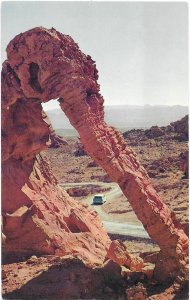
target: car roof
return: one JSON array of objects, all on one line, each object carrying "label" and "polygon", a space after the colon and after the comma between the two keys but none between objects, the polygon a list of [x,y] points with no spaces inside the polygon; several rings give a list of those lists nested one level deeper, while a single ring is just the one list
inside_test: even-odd
[{"label": "car roof", "polygon": [[102,194],[97,194],[93,197],[104,197],[104,195]]}]

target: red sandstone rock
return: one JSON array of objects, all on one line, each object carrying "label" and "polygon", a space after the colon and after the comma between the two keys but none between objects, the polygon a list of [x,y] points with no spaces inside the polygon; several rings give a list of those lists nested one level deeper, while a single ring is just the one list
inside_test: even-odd
[{"label": "red sandstone rock", "polygon": [[6,299],[110,299],[110,292],[112,292],[111,299],[119,299],[121,293],[117,286],[119,285],[112,286],[113,282],[113,278],[115,278],[121,287],[122,279],[120,272],[120,268],[118,265],[110,264],[110,261],[100,267],[94,268],[93,269],[86,266],[83,262],[68,255],[64,257],[53,256],[49,256],[37,258],[33,256],[26,261],[17,263],[7,264],[3,266],[2,279],[3,283],[2,290],[3,298]]},{"label": "red sandstone rock", "polygon": [[155,264],[149,263],[145,263],[143,269],[142,267],[142,271],[145,275],[146,273],[146,275],[149,280],[152,279],[155,267]]},{"label": "red sandstone rock", "polygon": [[129,267],[131,263],[131,258],[128,252],[126,246],[122,243],[123,242],[119,240],[116,240],[112,241],[108,250],[107,254],[108,258],[112,259],[113,261],[122,266],[123,265],[125,265]]},{"label": "red sandstone rock", "polygon": [[139,257],[136,257],[128,253],[127,248],[123,242],[119,240],[115,240],[111,242],[111,243],[107,253],[107,257],[111,259],[118,264],[122,266],[126,266],[132,271],[138,271],[138,272],[142,271],[143,265],[144,267],[143,260],[143,259]]},{"label": "red sandstone rock", "polygon": [[[2,81],[2,127],[3,131],[2,142],[3,158],[5,162],[5,168],[10,175],[11,185],[5,179],[3,188],[9,184],[9,199],[3,201],[3,207],[4,213],[14,213],[19,207],[24,205],[29,208],[35,198],[40,204],[39,197],[42,186],[38,178],[39,171],[32,172],[32,188],[30,181],[25,184],[35,163],[35,155],[41,151],[46,145],[49,135],[48,129],[43,122],[41,115],[40,103],[59,98],[60,105],[72,124],[78,131],[86,152],[91,155],[94,160],[103,167],[113,181],[117,182],[130,202],[137,216],[142,223],[152,239],[157,242],[161,249],[160,262],[164,260],[164,264],[160,263],[157,275],[162,281],[169,276],[175,277],[179,272],[186,278],[188,273],[187,261],[188,255],[188,239],[179,223],[175,220],[174,216],[159,197],[153,187],[145,169],[140,165],[135,153],[127,146],[121,133],[112,127],[108,127],[104,121],[103,99],[99,92],[98,77],[96,67],[91,57],[83,54],[71,37],[62,34],[53,29],[36,28],[16,36],[7,47],[8,60],[3,64]],[[55,186],[48,192],[51,205],[62,197]],[[86,213],[86,208],[84,214],[79,213],[79,221],[76,213],[72,214],[72,218],[80,230],[87,227],[81,220]],[[102,240],[96,248],[94,244],[94,250],[102,247],[104,252],[109,242],[104,232]],[[51,252],[55,232],[53,228],[50,239],[50,247],[45,243],[44,248]],[[41,216],[41,210],[44,206],[44,215],[49,214],[49,208],[43,203],[40,211],[29,213]],[[22,176],[14,178],[14,172],[16,164],[20,170]],[[96,233],[102,235],[103,229],[97,220],[98,225]],[[52,218],[56,218],[53,209],[48,228],[52,228]],[[66,240],[65,245],[70,245],[71,233]],[[77,245],[81,241],[78,234],[75,240]],[[90,230],[90,236],[95,244],[94,236]],[[56,247],[64,247],[56,242]],[[87,233],[80,234],[86,238]],[[52,189],[55,194],[51,196]],[[88,252],[83,248],[84,253]],[[27,117],[22,117],[26,113]],[[22,161],[26,161],[24,166]],[[85,243],[83,239],[83,247]]]},{"label": "red sandstone rock", "polygon": [[54,132],[53,131],[50,135],[51,145],[50,143],[50,148],[58,148],[62,145],[66,145],[68,144],[62,137],[58,135]]},{"label": "red sandstone rock", "polygon": [[[49,254],[62,255],[71,254],[83,260],[86,264],[91,265],[102,264],[106,255],[106,250],[109,245],[110,241],[97,215],[87,207],[69,197],[69,195],[58,186],[56,180],[53,176],[45,157],[37,155],[34,161],[21,162],[17,160],[6,161],[4,164],[3,175],[3,186],[6,187],[6,194],[4,190],[3,205],[4,234],[6,235],[5,251],[8,257],[17,257],[28,256],[34,254]],[[14,186],[14,190],[10,188],[10,183]],[[14,201],[11,200],[13,196]]]},{"label": "red sandstone rock", "polygon": [[52,148],[57,148],[61,146],[62,145],[68,145],[68,144],[61,136],[57,135],[51,124],[51,123],[47,115],[43,110],[42,112],[42,116],[44,121],[44,123],[45,121],[48,126],[50,131],[50,143],[49,147]]}]

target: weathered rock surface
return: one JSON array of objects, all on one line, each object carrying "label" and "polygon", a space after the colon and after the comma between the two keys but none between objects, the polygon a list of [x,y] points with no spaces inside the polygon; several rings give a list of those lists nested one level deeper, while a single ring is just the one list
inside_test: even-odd
[{"label": "weathered rock surface", "polygon": [[[131,130],[124,133],[127,143],[138,155],[140,162],[146,169],[153,182],[154,187],[163,201],[175,214],[175,216],[182,226],[186,234],[188,234],[189,224],[189,212],[188,205],[189,201],[188,196],[189,192],[188,180],[186,179],[188,175],[188,145],[186,141],[179,140],[179,133],[173,129],[168,132],[168,126],[160,128],[166,133],[164,135],[151,139],[147,138],[144,130]],[[127,202],[124,202],[124,198],[120,201],[120,205],[123,210],[129,209],[128,208]],[[118,207],[118,203],[114,200],[110,208],[114,211],[114,207]],[[129,217],[129,214],[123,214],[123,219]],[[188,120],[186,117],[186,126],[188,126]],[[176,123],[180,123],[179,119]],[[106,211],[109,211],[108,206]]]},{"label": "weathered rock surface", "polygon": [[[13,71],[6,61],[3,66],[2,77],[2,149],[3,162],[2,167],[2,188],[3,192],[2,203],[3,222],[4,224],[3,231],[6,237],[4,248],[7,258],[17,258],[34,254],[52,254],[63,255],[68,253],[78,257],[90,265],[103,263],[106,254],[106,250],[109,245],[110,241],[97,215],[83,205],[71,199],[68,194],[59,187],[48,165],[46,158],[37,154],[51,143],[50,139],[53,131],[50,123],[42,109],[39,99],[33,98],[27,99],[24,95],[18,79]],[[6,107],[6,101],[13,101],[12,105]],[[18,89],[21,98],[16,99]]]},{"label": "weathered rock surface", "polygon": [[56,185],[56,180],[53,176],[45,156],[38,155],[31,161],[21,162],[18,160],[12,159],[4,162],[3,167],[3,220],[4,226],[3,231],[6,237],[6,242],[4,248],[8,259],[16,258],[27,257],[35,253],[39,255],[46,254],[62,255],[71,254],[76,257],[80,258],[88,265],[101,265],[105,258],[110,241],[96,213],[90,210],[87,206],[75,201],[64,191],[60,187]]},{"label": "weathered rock surface", "polygon": [[142,258],[133,256],[134,255],[129,254],[125,245],[122,241],[118,240],[114,240],[110,245],[110,246],[107,253],[108,258],[112,259],[114,262],[122,266],[125,266],[129,268],[129,270],[134,271],[142,271],[142,269],[144,266],[144,264]]},{"label": "weathered rock surface", "polygon": [[[120,273],[120,267],[116,264],[108,260],[102,267],[92,269],[86,266],[83,262],[78,259],[75,259],[71,256],[60,257],[56,256],[46,256],[48,257],[33,258],[33,257],[24,262],[21,262],[17,264],[5,265],[3,268],[3,295],[5,299],[114,299],[114,300],[118,299],[121,294],[124,294],[124,290],[122,277]],[[113,281],[115,281],[115,285],[113,285]]]},{"label": "weathered rock surface", "polygon": [[47,115],[43,110],[42,112],[42,116],[44,120],[47,124],[49,126],[50,134],[50,143],[49,147],[52,148],[58,148],[62,145],[66,145],[68,144],[61,136],[57,135],[51,124],[51,123]]},{"label": "weathered rock surface", "polygon": [[[52,255],[43,256],[38,258],[34,255],[25,261],[16,263],[6,264],[2,266],[2,294],[4,299],[91,299],[119,300],[118,299],[128,300],[130,296],[132,300],[148,299],[175,300],[173,299],[188,300],[188,289],[187,285],[182,291],[175,291],[180,286],[177,284],[163,287],[156,284],[147,285],[147,280],[142,278],[142,274],[127,271],[128,277],[122,275],[122,268],[115,263],[109,260],[105,262],[102,266],[92,269],[88,267],[81,261],[70,256],[61,257]],[[139,277],[140,282],[137,281]]]},{"label": "weathered rock surface", "polygon": [[179,135],[179,138],[180,140],[184,140],[188,141],[189,132],[188,134],[189,128],[188,119],[189,119],[187,114],[185,117],[178,121],[174,122],[170,124]]},{"label": "weathered rock surface", "polygon": [[145,135],[149,138],[153,138],[161,136],[165,134],[164,132],[165,131],[161,129],[161,128],[157,126],[153,126],[149,129],[145,130]]},{"label": "weathered rock surface", "polygon": [[[7,48],[8,59],[3,65],[2,106],[3,118],[3,136],[2,140],[3,158],[5,162],[5,169],[13,170],[6,173],[12,177],[12,183],[9,195],[13,196],[13,191],[16,191],[14,198],[10,197],[6,200],[5,209],[3,203],[4,214],[11,214],[24,205],[30,207],[31,199],[39,201],[39,197],[35,198],[36,192],[45,188],[36,184],[39,175],[37,171],[33,176],[34,185],[26,186],[24,162],[29,176],[36,160],[34,157],[45,147],[50,134],[41,115],[40,103],[59,98],[60,105],[72,124],[78,131],[86,152],[91,155],[94,160],[104,168],[112,180],[118,183],[131,204],[137,216],[144,226],[152,239],[156,241],[161,249],[159,264],[159,272],[155,272],[162,281],[169,276],[174,277],[181,272],[183,277],[187,277],[188,271],[187,263],[188,253],[188,240],[181,226],[170,211],[162,201],[152,186],[150,179],[145,170],[140,164],[135,154],[126,144],[122,135],[116,129],[107,126],[104,120],[103,99],[99,92],[99,87],[97,83],[98,75],[94,62],[90,56],[85,56],[71,38],[58,32],[54,29],[35,28],[17,36],[11,41]],[[70,213],[68,223],[75,224],[78,229],[83,232],[82,236],[87,236],[86,232],[89,228],[86,223],[82,220],[87,210],[83,214],[79,211]],[[94,250],[102,248],[104,253],[109,241],[102,227],[97,220],[97,228],[92,239],[99,234],[102,238],[98,246],[94,245]],[[18,193],[13,177],[14,164],[18,164],[20,169],[24,169],[22,180],[18,183],[23,190],[24,196]],[[50,197],[52,206],[55,201],[55,197]],[[86,248],[82,246],[79,252],[83,249],[86,255]],[[55,209],[50,217],[55,218]],[[43,212],[47,214],[47,204]],[[27,117],[23,119],[22,115],[26,113]],[[55,232],[53,231],[51,238],[53,240]],[[10,182],[5,180],[4,186]],[[49,249],[45,243],[44,249]],[[77,246],[81,240],[77,239]],[[30,112],[34,110],[34,115]]]},{"label": "weathered rock surface", "polygon": [[67,143],[63,138],[55,133],[55,131],[50,134],[51,145],[50,143],[50,148],[58,148],[62,145],[66,145]]}]

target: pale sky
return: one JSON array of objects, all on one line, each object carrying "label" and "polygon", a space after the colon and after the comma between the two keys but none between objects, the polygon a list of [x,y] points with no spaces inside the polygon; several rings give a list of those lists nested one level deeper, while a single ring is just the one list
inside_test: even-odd
[{"label": "pale sky", "polygon": [[[2,62],[6,57],[5,50],[9,41],[16,35],[37,26],[52,27],[63,33],[71,35],[85,54],[89,54],[96,62],[99,73],[99,82],[101,86],[101,93],[105,100],[105,105],[142,105],[146,104],[155,105],[188,105],[188,5],[184,2],[66,2],[62,1],[34,2],[15,1],[15,2],[2,2]],[[52,102],[49,107],[54,108]]]}]

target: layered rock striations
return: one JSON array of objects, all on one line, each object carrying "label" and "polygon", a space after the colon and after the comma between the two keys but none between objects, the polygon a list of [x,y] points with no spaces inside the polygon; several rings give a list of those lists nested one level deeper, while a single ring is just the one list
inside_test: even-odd
[{"label": "layered rock striations", "polygon": [[[94,247],[97,251],[96,256],[101,255],[109,245],[109,239],[95,216],[86,208],[78,205],[73,211],[64,204],[61,199],[64,192],[47,180],[41,179],[41,171],[36,171],[36,162],[39,170],[43,169],[43,163],[39,163],[39,156],[35,157],[47,144],[49,132],[42,116],[40,103],[59,98],[61,108],[68,117],[71,123],[79,132],[81,141],[86,151],[98,164],[102,166],[112,179],[119,184],[122,190],[130,202],[137,216],[142,223],[152,239],[157,242],[161,249],[155,274],[163,279],[169,276],[174,277],[179,274],[183,277],[187,278],[188,239],[179,223],[175,220],[175,216],[166,206],[159,197],[153,187],[145,169],[140,165],[135,153],[127,146],[122,136],[116,129],[107,126],[104,120],[103,99],[99,92],[100,87],[97,82],[98,74],[95,64],[89,55],[84,55],[71,37],[60,33],[54,29],[48,30],[40,27],[30,30],[15,37],[7,47],[7,54],[8,58],[3,65],[2,103],[3,123],[3,134],[2,145],[4,162],[3,169],[5,176],[3,185],[4,189],[4,199],[3,208],[6,218],[10,219],[9,215],[14,214],[21,205],[26,206],[36,216],[29,219],[38,221],[40,225],[45,221],[42,227],[46,235],[46,228],[50,228],[49,224],[57,224],[55,220],[58,213],[59,217],[58,224],[68,236],[68,245],[72,234],[66,233],[74,231],[76,246],[80,240],[80,235],[86,240],[81,243],[89,245],[89,236],[93,239]],[[61,225],[60,211],[65,213],[67,209],[68,224],[76,223],[77,231],[65,228],[65,223]],[[43,197],[47,197],[51,207],[56,203],[56,207],[50,209],[43,203]],[[11,243],[12,237],[7,224],[6,234],[8,241],[7,246]],[[16,164],[20,168],[22,176],[18,179],[20,173],[13,179]],[[90,215],[90,223],[93,228],[87,227],[86,215]],[[54,240],[55,230],[52,230],[50,240]],[[11,184],[9,192],[6,187],[11,180]],[[53,247],[61,248],[58,241]],[[23,121],[21,110],[26,114]],[[63,240],[61,235],[57,240]],[[34,213],[31,205],[35,206]],[[41,210],[45,213],[42,217]],[[47,245],[43,245],[46,250]],[[98,236],[102,235],[103,239]]]},{"label": "layered rock striations", "polygon": [[97,265],[101,265],[105,258],[110,241],[96,213],[92,211],[85,205],[73,200],[67,193],[57,186],[57,182],[52,173],[46,158],[39,154],[32,160],[27,161],[23,163],[14,159],[4,162],[3,167],[3,220],[4,226],[3,231],[6,237],[5,247],[5,251],[9,260],[13,257],[21,258],[30,256],[34,254],[40,255],[44,254],[53,255],[65,255],[70,254],[81,259],[89,266]]},{"label": "layered rock striations", "polygon": [[[48,146],[52,144],[52,136],[55,136],[46,114],[44,113],[39,99],[34,97],[27,98],[20,86],[20,82],[16,75],[9,65],[8,60],[3,64],[2,79],[2,156],[3,160],[2,167],[2,200],[3,232],[5,236],[5,240],[4,247],[6,258],[11,259],[27,257],[33,254],[41,255],[42,254],[65,255],[70,254],[81,259],[89,266],[97,265],[101,265],[105,259],[110,242],[110,240],[99,219],[96,213],[90,210],[87,206],[75,201],[62,189],[57,185],[57,181],[53,175],[46,157],[39,153]],[[19,91],[19,98],[17,98],[17,91]]]}]

